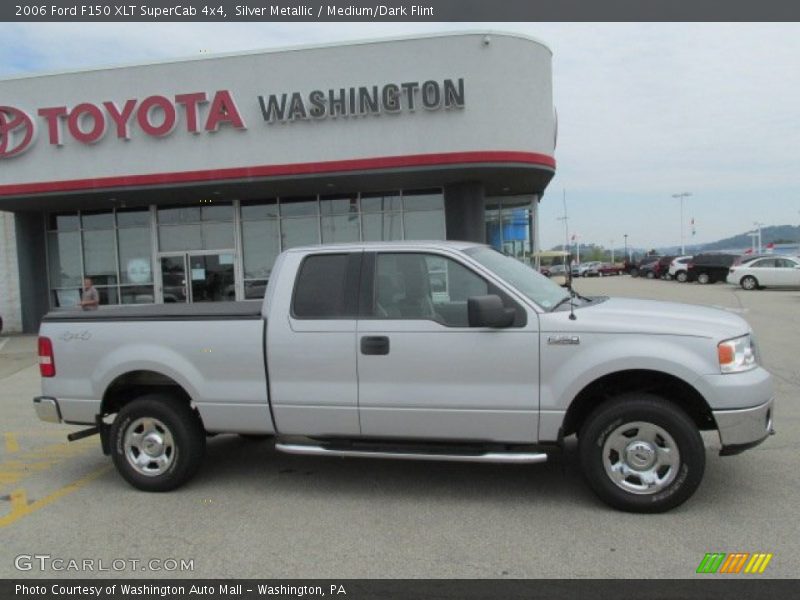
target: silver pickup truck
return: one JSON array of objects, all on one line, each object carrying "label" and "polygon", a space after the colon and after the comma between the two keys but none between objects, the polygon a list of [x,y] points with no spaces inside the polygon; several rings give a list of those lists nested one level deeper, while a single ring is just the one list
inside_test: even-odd
[{"label": "silver pickup truck", "polygon": [[122,477],[139,489],[164,492],[188,481],[201,466],[208,434],[227,433],[271,437],[277,451],[293,454],[506,463],[539,463],[576,433],[580,464],[590,487],[609,505],[627,511],[661,512],[683,503],[699,486],[705,467],[705,447],[700,431],[719,431],[722,455],[735,454],[762,442],[772,432],[773,390],[770,374],[760,366],[750,326],[739,316],[717,309],[652,301],[581,296],[556,285],[527,266],[482,245],[459,242],[403,242],[306,247],[285,251],[275,263],[263,302],[118,307],[88,312],[53,312],[43,319],[39,344],[42,396],[33,399],[36,412],[45,421],[93,425],[71,439],[99,433],[104,452],[111,455]]}]

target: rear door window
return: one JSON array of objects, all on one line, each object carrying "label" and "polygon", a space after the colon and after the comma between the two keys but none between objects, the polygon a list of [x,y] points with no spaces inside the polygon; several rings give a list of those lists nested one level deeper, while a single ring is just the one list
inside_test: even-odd
[{"label": "rear door window", "polygon": [[305,258],[298,272],[292,306],[293,316],[300,319],[332,319],[355,318],[357,311],[357,303],[359,287],[361,253],[350,253],[346,254],[326,254],[310,255]]}]

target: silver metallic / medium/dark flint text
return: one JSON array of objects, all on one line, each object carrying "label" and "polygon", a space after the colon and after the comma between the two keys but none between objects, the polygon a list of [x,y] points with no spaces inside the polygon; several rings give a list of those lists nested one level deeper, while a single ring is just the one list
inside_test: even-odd
[{"label": "silver metallic / medium/dark flint text", "polygon": [[109,560],[100,558],[74,558],[54,557],[48,554],[22,554],[15,557],[14,564],[15,568],[20,571],[29,571],[33,570],[63,572],[61,571],[82,572],[140,571],[169,572],[189,572],[194,571],[194,559],[175,559],[171,558],[159,559],[118,558]]}]

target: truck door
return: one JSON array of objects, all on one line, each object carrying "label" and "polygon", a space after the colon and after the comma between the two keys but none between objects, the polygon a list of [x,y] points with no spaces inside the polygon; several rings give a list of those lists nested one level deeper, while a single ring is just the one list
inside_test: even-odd
[{"label": "truck door", "polygon": [[312,436],[358,436],[360,432],[358,413],[356,358],[356,315],[362,252],[323,252],[307,255],[288,253],[281,268],[297,274],[293,289],[277,294],[270,309],[271,317],[267,324],[267,340],[266,351],[272,413],[279,433]]},{"label": "truck door", "polygon": [[[361,315],[358,322],[358,370],[360,419],[362,435],[380,437],[519,442],[537,441],[539,397],[538,372],[538,321],[536,314],[467,266],[446,255],[416,252],[365,253],[362,282]],[[501,329],[468,327],[467,298],[487,294],[499,294],[507,306],[517,309],[517,319],[512,327]]]}]

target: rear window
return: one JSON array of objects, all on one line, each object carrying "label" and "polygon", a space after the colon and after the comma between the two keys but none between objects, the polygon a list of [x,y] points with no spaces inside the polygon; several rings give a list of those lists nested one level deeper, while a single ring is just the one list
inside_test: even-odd
[{"label": "rear window", "polygon": [[308,319],[330,319],[355,318],[356,313],[359,282],[360,254],[322,254],[307,256],[301,265],[296,282],[292,308],[293,315],[297,318]]}]

